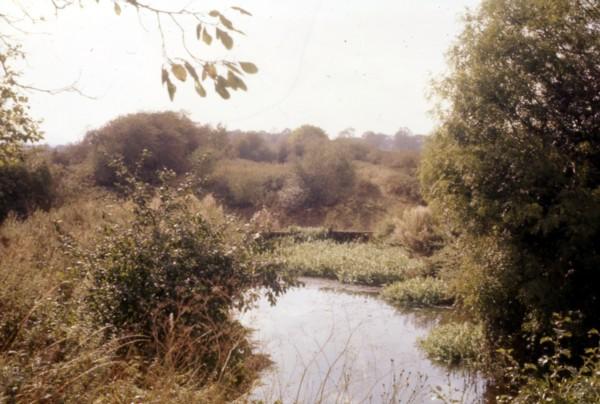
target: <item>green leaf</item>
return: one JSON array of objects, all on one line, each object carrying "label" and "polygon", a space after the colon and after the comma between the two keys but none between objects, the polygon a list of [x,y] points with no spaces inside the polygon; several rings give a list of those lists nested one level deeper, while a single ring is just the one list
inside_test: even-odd
[{"label": "green leaf", "polygon": [[212,37],[205,29],[202,33],[202,39],[207,45],[211,45],[212,41]]},{"label": "green leaf", "polygon": [[120,5],[116,2],[114,4],[114,11],[116,14],[117,15],[121,15],[121,9]]},{"label": "green leaf", "polygon": [[206,91],[202,85],[199,81],[196,81],[195,85],[195,89],[198,94],[202,97],[206,97],[207,94]]},{"label": "green leaf", "polygon": [[199,77],[195,69],[189,62],[185,61],[185,63],[184,64],[187,71],[193,79],[197,82],[199,79]]},{"label": "green leaf", "polygon": [[226,32],[221,30],[218,28],[216,28],[216,35],[218,39],[220,39],[225,48],[229,50],[232,49],[233,45],[233,40],[230,35]]},{"label": "green leaf", "polygon": [[254,74],[258,72],[258,69],[256,65],[250,62],[240,62],[239,64],[243,71],[250,74]]},{"label": "green leaf", "polygon": [[235,6],[231,7],[231,8],[245,15],[251,16],[253,15],[249,12],[239,7]]},{"label": "green leaf", "polygon": [[187,77],[187,73],[185,67],[180,64],[172,64],[171,69],[172,72],[177,79],[183,82],[185,81]]}]

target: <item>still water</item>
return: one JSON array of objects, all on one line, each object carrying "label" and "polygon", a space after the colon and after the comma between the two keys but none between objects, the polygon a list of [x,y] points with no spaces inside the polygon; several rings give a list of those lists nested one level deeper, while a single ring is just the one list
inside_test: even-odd
[{"label": "still water", "polygon": [[292,289],[279,299],[274,307],[262,299],[254,309],[242,315],[240,319],[244,325],[254,330],[253,337],[259,350],[269,355],[274,365],[263,374],[260,382],[251,393],[251,399],[272,403],[278,399],[285,403],[438,403],[448,402],[473,403],[482,401],[485,386],[483,378],[463,370],[451,370],[433,363],[417,348],[417,339],[426,335],[428,330],[448,316],[443,310],[423,310],[399,311],[378,298],[375,289],[348,286],[332,281],[303,278],[305,286]]}]

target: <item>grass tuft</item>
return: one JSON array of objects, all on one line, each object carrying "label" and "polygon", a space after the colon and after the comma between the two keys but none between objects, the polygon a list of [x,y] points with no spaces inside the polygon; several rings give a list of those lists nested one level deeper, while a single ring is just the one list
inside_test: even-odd
[{"label": "grass tuft", "polygon": [[419,345],[426,353],[429,358],[435,361],[443,363],[447,365],[475,365],[479,363],[483,360],[482,354],[484,351],[485,342],[482,326],[466,322],[460,323],[449,323],[433,328],[427,336],[419,341]]},{"label": "grass tuft", "polygon": [[397,306],[406,307],[421,307],[444,306],[450,305],[454,302],[454,298],[445,282],[437,278],[427,277],[425,278],[415,278],[404,281],[394,283],[385,287],[381,292],[381,296],[388,302]]}]

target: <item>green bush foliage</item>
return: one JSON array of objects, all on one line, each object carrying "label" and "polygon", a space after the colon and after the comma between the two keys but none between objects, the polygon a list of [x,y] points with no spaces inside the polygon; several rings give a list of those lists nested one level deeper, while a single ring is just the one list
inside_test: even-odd
[{"label": "green bush foliage", "polygon": [[427,336],[419,341],[419,345],[431,359],[448,365],[476,365],[482,361],[485,353],[485,340],[482,326],[466,322],[460,323],[449,323],[437,326],[431,330]]},{"label": "green bush foliage", "polygon": [[217,165],[213,173],[208,180],[207,187],[229,207],[259,209],[265,206],[274,206],[277,202],[279,193],[287,180],[288,167],[277,163],[261,163],[238,159],[239,160],[224,161]]},{"label": "green bush foliage", "polygon": [[184,115],[172,112],[163,112],[159,113],[140,113],[123,116],[116,119],[99,129],[86,134],[86,141],[93,145],[94,175],[97,184],[112,187],[117,181],[118,174],[113,164],[114,159],[120,158],[129,172],[135,172],[138,177],[144,181],[152,183],[158,183],[157,171],[168,169],[180,174],[190,169],[188,157],[196,148],[205,143],[212,137],[210,128],[198,126]]},{"label": "green bush foliage", "polygon": [[454,299],[447,284],[441,279],[430,277],[424,278],[415,278],[393,283],[385,287],[381,292],[381,296],[387,301],[397,306],[404,307],[425,307],[449,305],[453,303]]},{"label": "green bush foliage", "polygon": [[575,0],[527,1],[517,0],[486,0],[477,12],[467,15],[465,29],[450,55],[452,73],[438,84],[438,92],[449,106],[442,115],[443,123],[426,148],[421,168],[425,199],[462,239],[466,288],[465,298],[491,331],[490,341],[499,341],[498,337],[516,335],[533,326],[539,330],[549,327],[552,311],[582,310],[588,328],[598,326],[600,307],[600,242],[600,145],[597,95],[600,91],[600,83],[597,62],[600,58],[600,3]]},{"label": "green bush foliage", "polygon": [[327,145],[318,147],[314,147],[294,164],[294,172],[301,182],[302,186],[307,192],[307,198],[305,204],[308,206],[330,206],[335,204],[345,197],[352,193],[356,177],[354,166],[343,154],[331,146]]},{"label": "green bush foliage", "polygon": [[147,185],[134,181],[132,198],[135,203],[133,220],[125,225],[107,226],[91,251],[74,251],[80,256],[76,270],[89,275],[90,283],[86,300],[97,323],[109,325],[120,333],[149,336],[157,331],[157,325],[167,324],[175,313],[179,313],[185,325],[196,328],[194,335],[204,335],[216,324],[226,324],[229,320],[229,310],[234,307],[245,308],[254,297],[247,291],[263,287],[271,300],[286,289],[277,273],[275,265],[253,259],[254,249],[258,248],[249,234],[237,240],[225,239],[224,229],[210,224],[200,213],[195,213],[180,192],[163,185],[158,190],[157,199],[151,199],[152,189]]},{"label": "green bush foliage", "polygon": [[304,125],[292,131],[287,142],[287,146],[285,151],[286,159],[290,160],[296,157],[302,157],[311,149],[315,149],[328,143],[329,139],[325,131],[318,127],[310,125]]},{"label": "green bush foliage", "polygon": [[421,275],[422,266],[419,261],[411,259],[399,248],[365,243],[338,243],[328,240],[316,240],[318,241],[295,242],[291,241],[283,242],[277,252],[288,270],[299,275],[333,278],[345,283],[350,283],[370,285],[380,285]]},{"label": "green bush foliage", "polygon": [[24,217],[36,209],[41,209],[48,210],[51,206],[54,199],[54,191],[52,177],[48,166],[44,164],[39,165],[36,167],[29,167],[24,163],[9,163],[11,164],[0,165],[0,223],[11,212],[20,217]]},{"label": "green bush foliage", "polygon": [[512,357],[510,350],[500,350],[500,354],[506,363],[503,369],[505,378],[514,391],[510,394],[505,394],[497,398],[499,403],[513,403],[518,404],[547,402],[554,403],[595,403],[600,402],[600,355],[599,332],[594,328],[587,333],[589,338],[582,353],[578,354],[570,348],[574,345],[569,341],[574,337],[570,330],[572,321],[570,316],[554,315],[552,336],[541,337],[540,343],[544,348],[544,352],[536,361],[522,365]]},{"label": "green bush foliage", "polygon": [[260,134],[252,132],[241,134],[233,138],[232,143],[232,147],[235,154],[238,158],[262,162],[270,162],[276,160],[276,153],[272,150],[267,142]]}]

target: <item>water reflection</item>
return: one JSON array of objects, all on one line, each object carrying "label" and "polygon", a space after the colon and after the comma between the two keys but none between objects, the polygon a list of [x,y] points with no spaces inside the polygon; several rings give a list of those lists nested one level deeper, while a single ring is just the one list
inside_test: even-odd
[{"label": "water reflection", "polygon": [[414,402],[444,402],[434,396],[440,395],[467,403],[477,402],[482,397],[484,381],[479,377],[464,371],[450,371],[431,362],[416,348],[416,340],[444,318],[444,311],[438,310],[398,311],[377,298],[373,288],[351,287],[331,281],[304,279],[305,286],[291,290],[279,300],[276,306],[270,306],[267,301],[260,301],[257,307],[241,316],[242,323],[255,330],[254,337],[262,351],[270,355],[275,364],[262,378],[262,383],[252,391],[252,398],[272,402],[280,398],[284,403],[300,402],[305,403]]}]

